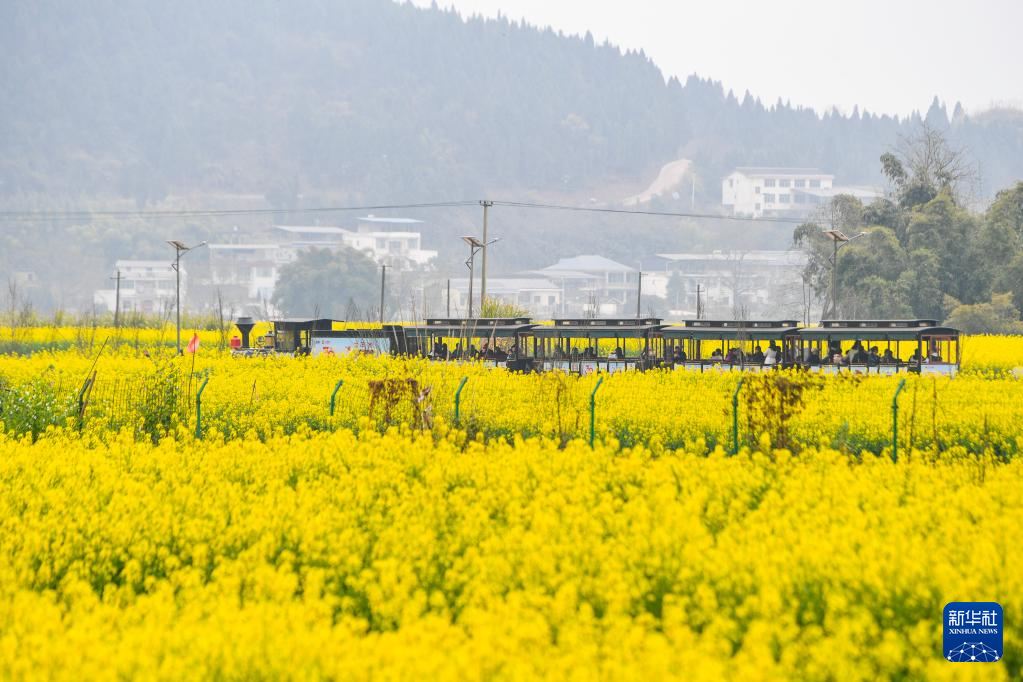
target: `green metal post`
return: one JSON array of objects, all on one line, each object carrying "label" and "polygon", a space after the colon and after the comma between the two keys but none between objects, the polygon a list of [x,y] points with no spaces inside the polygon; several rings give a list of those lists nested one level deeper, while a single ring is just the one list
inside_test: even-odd
[{"label": "green metal post", "polygon": [[79,418],[78,425],[80,431],[84,423],[85,403],[85,394],[94,382],[94,376],[90,376],[85,381],[78,395],[78,414]]},{"label": "green metal post", "polygon": [[460,395],[469,377],[464,376],[461,381],[456,391],[455,400],[455,405],[454,418],[456,425],[460,425]]},{"label": "green metal post", "polygon": [[196,399],[196,426],[195,435],[196,439],[202,439],[201,420],[201,397],[209,379],[207,375],[197,392]]},{"label": "green metal post", "polygon": [[892,403],[892,461],[897,463],[898,419],[898,396],[904,388],[906,381],[904,377],[900,382],[893,396]]},{"label": "green metal post", "polygon": [[595,398],[596,394],[603,382],[603,377],[599,377],[590,397],[590,445],[593,449],[595,441]]},{"label": "green metal post", "polygon": [[329,413],[331,417],[334,416],[335,410],[335,406],[336,396],[343,384],[343,379],[339,380],[334,388],[330,398],[329,409]]},{"label": "green metal post", "polygon": [[738,397],[745,380],[745,376],[740,380],[732,396],[732,440],[733,444],[732,451],[733,455],[737,454],[739,449],[738,430]]}]

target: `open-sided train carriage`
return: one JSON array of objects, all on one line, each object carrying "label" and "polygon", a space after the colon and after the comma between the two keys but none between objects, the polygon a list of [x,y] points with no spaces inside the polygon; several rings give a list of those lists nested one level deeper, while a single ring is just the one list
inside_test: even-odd
[{"label": "open-sided train carriage", "polygon": [[[664,343],[666,361],[677,369],[683,368],[700,372],[710,369],[732,368],[756,371],[766,367],[780,366],[784,367],[792,365],[796,357],[798,323],[794,320],[686,320],[677,325],[668,326],[659,331]],[[766,365],[757,352],[769,349],[773,344],[777,349],[776,357]]]},{"label": "open-sided train carriage", "polygon": [[559,370],[572,373],[587,374],[598,372],[614,373],[631,369],[646,369],[660,364],[659,358],[663,358],[663,342],[656,333],[664,326],[660,318],[584,319],[555,319],[552,325],[536,325],[528,332],[532,339],[531,356],[537,369],[542,371]]},{"label": "open-sided train carriage", "polygon": [[[936,320],[919,319],[915,320],[824,320],[816,327],[805,327],[798,330],[800,364],[829,373],[844,371],[864,373],[893,374],[904,371],[955,376],[958,372],[961,358],[959,330],[939,325]],[[877,349],[878,359],[868,356],[873,348]],[[861,348],[868,354],[849,353],[857,348]],[[907,358],[906,351],[913,353]],[[835,363],[836,355],[841,359]]]},{"label": "open-sided train carriage", "polygon": [[519,371],[529,371],[532,367],[532,360],[526,356],[525,350],[528,334],[535,327],[530,318],[443,318],[427,319],[424,325],[405,326],[404,331],[409,344],[416,347],[418,353],[435,360],[479,360],[487,364]]}]

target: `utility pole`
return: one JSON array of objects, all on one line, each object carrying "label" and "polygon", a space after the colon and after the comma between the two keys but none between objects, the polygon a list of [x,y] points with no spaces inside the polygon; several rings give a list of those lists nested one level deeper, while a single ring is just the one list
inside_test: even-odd
[{"label": "utility pole", "polygon": [[381,269],[380,300],[380,323],[383,324],[384,320],[384,309],[385,293],[386,271],[387,266],[382,264]]},{"label": "utility pole", "polygon": [[867,235],[867,232],[861,232],[855,235],[848,237],[839,230],[835,229],[824,230],[823,234],[832,240],[833,244],[832,269],[831,276],[831,313],[832,319],[839,314],[837,304],[837,275],[838,253],[840,248],[859,238]]},{"label": "utility pole", "polygon": [[833,250],[831,280],[831,309],[832,313],[830,317],[837,317],[838,313],[836,294],[837,290],[837,260],[839,244],[839,239],[833,239]]},{"label": "utility pole", "polygon": [[702,292],[701,286],[698,282],[697,286],[696,319],[703,319],[703,315]]},{"label": "utility pole", "polygon": [[451,315],[451,281],[449,277],[447,280],[447,318],[450,319]]},{"label": "utility pole", "polygon": [[636,316],[638,320],[641,316],[641,307],[642,285],[642,278],[643,274],[641,270],[638,273],[637,300],[637,309]]},{"label": "utility pole", "polygon": [[485,305],[487,289],[488,237],[488,217],[489,209],[493,204],[493,202],[485,199],[479,203],[483,207],[482,252],[481,281],[481,295],[480,293],[481,309]]},{"label": "utility pole", "polygon": [[474,259],[471,255],[468,263],[469,271],[468,304],[468,310],[467,319],[473,319],[473,291],[474,269]]},{"label": "utility pole", "polygon": [[180,261],[182,255],[207,243],[208,242],[204,241],[192,247],[189,247],[179,240],[168,240],[167,243],[171,245],[175,250],[175,260],[172,266],[175,271],[176,277],[176,343],[178,356],[182,354],[181,343],[181,299],[180,282]]},{"label": "utility pole", "polygon": [[115,297],[114,325],[115,329],[119,329],[119,309],[120,295],[121,275],[121,271],[118,269],[115,277],[111,278],[116,280]]}]

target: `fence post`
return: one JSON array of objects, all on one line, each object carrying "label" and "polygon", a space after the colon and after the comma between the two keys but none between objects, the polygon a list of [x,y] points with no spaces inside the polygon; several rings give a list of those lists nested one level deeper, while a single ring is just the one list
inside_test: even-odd
[{"label": "fence post", "polygon": [[594,446],[595,440],[595,398],[596,394],[603,382],[603,377],[599,377],[590,397],[590,442],[591,450]]},{"label": "fence post", "polygon": [[741,377],[732,397],[732,441],[733,445],[732,450],[733,455],[737,454],[739,449],[738,430],[738,396],[745,381],[745,377]]},{"label": "fence post", "polygon": [[79,392],[77,401],[78,403],[78,427],[80,431],[84,425],[85,411],[86,405],[85,396],[95,381],[96,372],[94,371],[91,376],[89,376],[83,384]]},{"label": "fence post", "polygon": [[460,425],[460,396],[463,389],[468,380],[468,376],[463,376],[456,391],[455,398],[454,420],[456,425]]},{"label": "fence post", "polygon": [[334,416],[335,410],[335,404],[336,396],[339,390],[343,384],[343,379],[339,380],[334,388],[330,398],[329,407],[329,413],[331,417]]},{"label": "fence post", "polygon": [[897,459],[898,419],[898,397],[904,387],[906,382],[905,378],[902,378],[893,396],[892,403],[892,459],[893,463],[897,463]]},{"label": "fence post", "polygon": [[201,420],[201,397],[209,379],[207,375],[197,392],[196,399],[196,426],[195,435],[196,439],[202,439]]}]

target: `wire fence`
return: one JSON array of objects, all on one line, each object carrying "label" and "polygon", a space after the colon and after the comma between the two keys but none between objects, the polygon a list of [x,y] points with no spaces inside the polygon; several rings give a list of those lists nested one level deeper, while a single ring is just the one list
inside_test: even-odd
[{"label": "wire fence", "polygon": [[807,445],[826,445],[854,452],[867,451],[894,456],[914,450],[991,452],[1008,457],[1023,448],[1019,424],[1023,418],[1023,381],[1008,380],[982,386],[959,379],[908,377],[900,390],[897,377],[824,377],[808,373],[722,374],[716,377],[671,371],[607,375],[597,390],[598,378],[546,373],[509,381],[485,372],[360,376],[326,380],[321,374],[302,382],[275,381],[272,375],[241,378],[213,373],[91,378],[83,382],[66,376],[15,383],[0,376],[0,418],[6,430],[36,436],[51,425],[130,430],[157,438],[182,425],[196,432],[198,387],[207,375],[211,382],[201,398],[203,436],[240,437],[253,432],[260,438],[302,430],[429,429],[442,422],[488,438],[541,436],[564,442],[579,437],[616,440],[623,446],[681,447],[702,441],[708,450],[718,446],[731,453],[748,446],[765,445],[797,450]]}]

